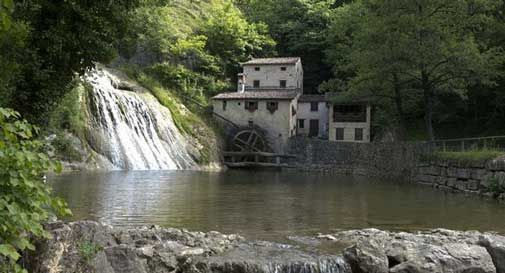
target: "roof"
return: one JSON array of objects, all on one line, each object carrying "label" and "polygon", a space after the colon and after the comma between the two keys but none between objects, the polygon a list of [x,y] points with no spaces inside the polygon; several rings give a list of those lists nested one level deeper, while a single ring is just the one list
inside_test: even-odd
[{"label": "roof", "polygon": [[330,102],[334,104],[368,104],[370,103],[369,99],[362,97],[357,97],[347,94],[338,93],[334,92],[330,92],[325,94],[326,101]]},{"label": "roof", "polygon": [[242,65],[274,65],[279,64],[277,65],[284,64],[295,64],[302,59],[299,57],[279,57],[277,58],[254,58],[246,62],[242,63]]},{"label": "roof", "polygon": [[287,100],[291,100],[295,98],[300,94],[299,90],[263,90],[261,91],[254,91],[236,92],[222,93],[215,96],[211,99],[218,100],[234,100],[251,99],[255,99],[259,100],[264,99]]},{"label": "roof", "polygon": [[299,102],[323,102],[327,101],[325,95],[319,94],[320,95],[312,94],[304,94],[299,98]]}]

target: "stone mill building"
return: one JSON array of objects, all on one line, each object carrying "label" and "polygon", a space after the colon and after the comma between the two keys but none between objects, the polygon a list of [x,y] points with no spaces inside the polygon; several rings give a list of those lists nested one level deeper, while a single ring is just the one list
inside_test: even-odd
[{"label": "stone mill building", "polygon": [[[303,85],[303,67],[300,57],[282,57],[280,58],[256,58],[241,64],[244,72],[238,74],[237,91],[222,93],[212,98],[213,110],[215,114],[228,120],[242,127],[261,128],[269,144],[274,152],[281,153],[285,152],[290,138],[299,135],[336,141],[349,141],[366,142],[370,140],[369,136],[370,118],[369,114],[370,108],[368,104],[362,108],[334,107],[328,96],[304,94]],[[357,118],[340,119],[342,115],[358,115],[362,118],[362,112],[355,114],[354,110],[363,111],[364,108],[367,114],[365,122]],[[369,128],[362,131],[363,138],[359,134],[362,130],[356,130],[351,134],[352,129],[345,123],[346,119],[361,128]],[[346,110],[341,116],[335,111]],[[339,117],[340,122],[336,123],[335,115]],[[343,134],[344,138],[337,138]]]}]

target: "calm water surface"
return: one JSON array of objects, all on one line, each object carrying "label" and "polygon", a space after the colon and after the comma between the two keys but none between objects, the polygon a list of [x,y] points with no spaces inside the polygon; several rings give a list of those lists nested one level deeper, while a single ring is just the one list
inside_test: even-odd
[{"label": "calm water surface", "polygon": [[475,196],[442,192],[422,185],[405,184],[366,178],[285,172],[253,172],[233,171],[218,173],[172,171],[167,172],[149,172],[78,173],[49,177],[57,195],[66,199],[74,214],[72,220],[96,220],[117,226],[157,225],[203,231],[215,230],[225,233],[238,233],[254,239],[279,240],[291,235],[311,235],[345,229],[374,227],[378,228],[408,230],[433,228],[470,229],[505,232],[505,204]]}]

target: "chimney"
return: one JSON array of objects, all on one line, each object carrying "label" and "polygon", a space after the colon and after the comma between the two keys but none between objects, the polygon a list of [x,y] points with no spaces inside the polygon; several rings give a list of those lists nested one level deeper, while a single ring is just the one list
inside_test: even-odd
[{"label": "chimney", "polygon": [[246,81],[246,77],[244,73],[239,73],[238,76],[238,81],[237,92],[241,93],[245,92]]}]

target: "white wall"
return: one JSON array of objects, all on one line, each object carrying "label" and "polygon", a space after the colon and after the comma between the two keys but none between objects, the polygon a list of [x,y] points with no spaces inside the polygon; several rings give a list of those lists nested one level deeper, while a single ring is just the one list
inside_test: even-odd
[{"label": "white wall", "polygon": [[[245,65],[243,68],[243,72],[246,76],[246,88],[253,88],[253,84],[254,80],[260,80],[260,88],[280,88],[280,80],[286,80],[286,88],[303,88],[303,70],[299,61],[296,65],[292,64],[288,65]],[[261,71],[255,71],[255,67],[259,67]],[[286,71],[281,71],[281,67],[286,67]]]},{"label": "white wall", "polygon": [[[223,111],[223,100],[212,100],[215,113],[224,117],[237,124],[237,125],[247,127],[251,119],[255,125],[263,129],[267,132],[267,138],[274,151],[280,153],[284,152],[289,138],[295,133],[296,117],[291,115],[291,108],[294,104],[296,110],[297,99],[292,100],[259,100],[257,111],[251,112],[245,108],[245,100],[227,100],[227,106],[225,111]],[[272,113],[267,109],[267,101],[278,101],[278,110]]]},{"label": "white wall", "polygon": [[299,102],[298,105],[297,119],[304,119],[305,121],[304,128],[297,128],[297,133],[300,135],[304,135],[308,136],[310,127],[310,120],[316,119],[319,120],[319,133],[318,137],[324,138],[328,137],[328,129],[329,113],[328,108],[326,102],[318,102],[318,112],[311,112],[311,102]]},{"label": "white wall", "polygon": [[[329,130],[329,141],[336,141],[336,128],[344,128],[344,140],[338,140],[344,142],[370,142],[371,131],[370,126],[371,128],[371,108],[368,104],[366,111],[367,122],[333,122],[333,108],[330,104],[329,111],[329,117],[330,121]],[[363,128],[363,141],[355,141],[355,128]]]}]

